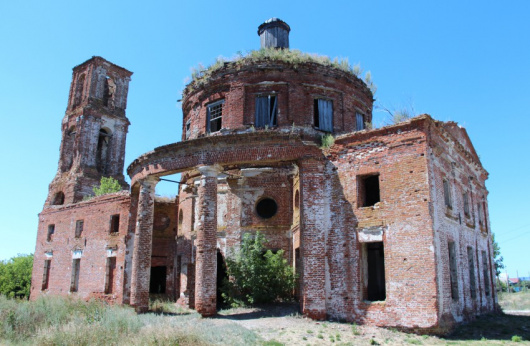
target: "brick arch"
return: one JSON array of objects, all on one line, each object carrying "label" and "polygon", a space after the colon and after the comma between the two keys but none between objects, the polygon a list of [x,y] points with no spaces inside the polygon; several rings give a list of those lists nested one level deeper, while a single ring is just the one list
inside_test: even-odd
[{"label": "brick arch", "polygon": [[264,131],[239,134],[201,138],[184,142],[180,142],[160,147],[139,157],[128,167],[127,172],[131,179],[131,185],[135,185],[138,181],[151,176],[159,177],[181,172],[205,165],[233,165],[249,163],[269,164],[276,162],[298,161],[305,158],[324,159],[324,155],[316,143],[304,141],[298,136]]}]

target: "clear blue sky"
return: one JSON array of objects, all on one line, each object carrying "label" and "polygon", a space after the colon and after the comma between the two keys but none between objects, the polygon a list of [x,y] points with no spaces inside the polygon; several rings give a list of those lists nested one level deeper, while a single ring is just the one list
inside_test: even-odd
[{"label": "clear blue sky", "polygon": [[[466,128],[490,177],[488,181],[490,218],[510,275],[530,276],[530,219],[524,219],[530,212],[529,156],[530,142],[530,1],[495,2],[491,1],[274,1],[156,1],[2,1],[0,5],[0,112],[3,128],[0,140],[2,195],[0,199],[0,259],[34,251],[38,218],[47,194],[47,189],[57,169],[60,139],[60,124],[66,108],[72,68],[94,55],[99,55],[134,72],[130,86],[127,114],[132,124],[127,139],[126,166],[139,155],[158,146],[178,141],[181,136],[182,113],[178,101],[191,69],[199,63],[210,64],[219,56],[230,57],[237,53],[259,48],[257,26],[270,17],[280,17],[291,26],[291,48],[336,57],[344,57],[370,71],[377,86],[376,101],[390,108],[413,103],[417,112],[428,113],[437,119],[457,121]],[[174,185],[161,183],[157,193],[173,194]],[[384,122],[385,114],[376,111],[374,124]]]}]

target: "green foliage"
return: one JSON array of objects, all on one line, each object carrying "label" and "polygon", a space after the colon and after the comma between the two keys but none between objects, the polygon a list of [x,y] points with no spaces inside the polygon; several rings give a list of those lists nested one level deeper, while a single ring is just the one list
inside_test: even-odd
[{"label": "green foliage", "polygon": [[513,337],[512,335],[511,341],[514,342],[522,342],[522,340],[523,340],[521,336],[515,335]]},{"label": "green foliage", "polygon": [[118,192],[122,190],[121,186],[117,180],[111,177],[102,177],[100,181],[100,185],[98,187],[94,187],[93,190],[95,196],[97,196]]},{"label": "green foliage", "polygon": [[[238,68],[244,65],[255,64],[265,61],[275,61],[287,63],[296,68],[301,64],[314,63],[334,68],[351,74],[358,77],[363,72],[359,64],[351,66],[347,58],[334,58],[333,60],[326,56],[315,54],[304,53],[298,50],[290,49],[263,48],[259,50],[251,50],[246,56],[240,52],[232,59],[226,59],[219,56],[212,65],[206,67],[201,64],[191,70],[192,78],[191,82],[184,91],[184,94],[193,90],[199,88],[208,82],[216,71],[228,65]],[[367,86],[375,93],[376,88],[372,81],[369,72],[365,78]]]},{"label": "green foliage", "polygon": [[210,320],[201,319],[198,314],[187,312],[168,315],[148,314],[136,314],[133,308],[126,306],[112,306],[100,301],[91,301],[87,302],[70,298],[43,296],[34,301],[12,300],[0,295],[0,344],[31,345],[209,345],[217,344],[240,345],[257,345],[261,340],[255,333],[235,324],[219,325]]},{"label": "green foliage", "polygon": [[334,143],[334,138],[332,134],[326,133],[328,134],[324,134],[321,138],[321,148],[330,148]]},{"label": "green foliage", "polygon": [[501,256],[500,252],[500,248],[498,244],[495,239],[495,235],[493,232],[492,235],[493,251],[494,261],[495,271],[497,278],[501,272],[501,271],[505,266],[503,263],[503,256]]},{"label": "green foliage", "polygon": [[31,278],[33,265],[33,254],[27,255],[19,255],[17,256],[5,261],[0,261],[0,294],[4,295],[11,298],[29,298],[31,282]]},{"label": "green foliage", "polygon": [[247,233],[244,235],[240,250],[232,257],[227,257],[226,262],[228,275],[232,278],[231,280],[225,279],[222,290],[222,295],[225,301],[233,307],[256,304],[273,302],[279,300],[291,299],[295,284],[295,277],[294,270],[283,257],[284,250],[280,250],[275,254],[264,248],[265,237],[258,231],[254,237]]}]

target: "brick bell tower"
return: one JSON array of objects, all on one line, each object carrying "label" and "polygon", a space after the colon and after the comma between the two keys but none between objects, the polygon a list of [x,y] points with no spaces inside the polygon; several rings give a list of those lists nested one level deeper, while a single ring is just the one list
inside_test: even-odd
[{"label": "brick bell tower", "polygon": [[95,56],[85,62],[73,68],[73,74],[70,89],[67,109],[61,125],[62,137],[60,148],[60,155],[57,173],[50,185],[45,206],[76,203],[80,201],[86,196],[93,194],[92,188],[99,184],[101,177],[112,177],[118,180],[124,190],[129,187],[123,176],[126,136],[130,123],[125,114],[127,102],[128,86],[132,72],[114,64],[100,57]]}]

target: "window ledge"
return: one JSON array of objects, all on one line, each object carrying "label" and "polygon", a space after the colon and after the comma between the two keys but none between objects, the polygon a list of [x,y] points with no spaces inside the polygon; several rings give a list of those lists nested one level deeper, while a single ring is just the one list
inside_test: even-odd
[{"label": "window ledge", "polygon": [[458,217],[454,215],[453,216],[453,212],[452,209],[447,208],[445,212],[445,216],[448,218],[453,219],[451,220],[457,221],[458,219]]}]

